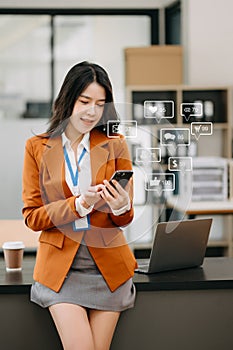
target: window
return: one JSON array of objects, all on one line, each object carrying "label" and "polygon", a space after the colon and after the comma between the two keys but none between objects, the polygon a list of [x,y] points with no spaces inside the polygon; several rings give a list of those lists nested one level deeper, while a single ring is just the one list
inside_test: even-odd
[{"label": "window", "polygon": [[0,174],[0,189],[1,195],[4,200],[0,202],[0,219],[22,219],[21,178],[23,163],[24,148],[26,139],[47,129],[47,122],[51,112],[51,102],[57,94],[64,76],[70,67],[75,63],[82,60],[94,61],[104,66],[109,73],[112,81],[116,101],[124,102],[124,47],[149,45],[158,43],[158,29],[157,10],[20,10],[0,9],[0,28],[1,34],[0,57],[0,154],[2,161],[1,166],[3,170]]}]

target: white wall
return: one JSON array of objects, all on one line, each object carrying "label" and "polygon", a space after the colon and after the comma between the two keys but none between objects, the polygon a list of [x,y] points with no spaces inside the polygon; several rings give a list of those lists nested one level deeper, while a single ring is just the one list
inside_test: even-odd
[{"label": "white wall", "polygon": [[[196,86],[233,86],[233,22],[232,18],[233,8],[233,0],[182,0],[182,9],[183,25],[182,29],[184,52],[184,69],[185,83]],[[214,216],[214,224],[211,233],[211,238],[220,239],[226,230],[224,227],[224,216]],[[199,141],[199,146],[204,150],[206,149],[208,153],[214,149],[216,154],[221,156],[221,148],[219,142],[216,142],[216,132],[214,133],[215,139],[207,144],[203,139],[203,146]],[[219,154],[217,152],[219,149]]]},{"label": "white wall", "polygon": [[1,195],[0,204],[0,219],[22,219],[22,174],[24,153],[25,143],[28,138],[45,131],[47,128],[47,120],[39,119],[41,120],[28,120],[26,119],[22,120],[18,119],[14,120],[1,120],[0,135],[0,157],[1,161],[0,182],[0,191]]},{"label": "white wall", "polygon": [[233,22],[232,18],[233,10],[233,0],[182,0],[183,14],[183,41],[185,57],[185,82],[192,85],[233,85]]}]

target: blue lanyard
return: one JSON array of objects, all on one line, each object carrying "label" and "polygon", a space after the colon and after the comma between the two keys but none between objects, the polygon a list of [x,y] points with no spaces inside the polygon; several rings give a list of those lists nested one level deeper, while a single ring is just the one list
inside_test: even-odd
[{"label": "blue lanyard", "polygon": [[[77,186],[78,184],[78,166],[75,173],[75,175],[73,172],[70,160],[65,146],[64,147],[64,153],[66,164],[67,162],[68,169],[70,173],[73,185],[73,186]],[[86,152],[86,149],[84,148],[78,160],[78,164],[80,163]]]}]

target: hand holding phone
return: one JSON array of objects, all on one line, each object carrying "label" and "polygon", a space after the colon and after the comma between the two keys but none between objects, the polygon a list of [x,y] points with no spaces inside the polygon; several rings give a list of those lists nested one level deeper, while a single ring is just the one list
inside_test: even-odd
[{"label": "hand holding phone", "polygon": [[[129,192],[130,188],[124,189],[129,181],[133,174],[133,170],[117,170],[113,175],[109,181],[105,180],[103,182],[105,186],[105,191],[104,189],[101,195],[102,199],[103,198],[113,211],[123,210],[122,214],[130,209],[131,204],[130,199]],[[120,185],[121,186],[114,185],[113,181],[117,181]],[[119,215],[121,214],[116,214]]]},{"label": "hand holding phone", "polygon": [[115,172],[109,181],[110,184],[115,188],[116,188],[114,184],[113,185],[112,180],[115,180],[124,188],[127,184],[129,180],[132,176],[133,175],[133,171],[131,170],[119,170]]}]

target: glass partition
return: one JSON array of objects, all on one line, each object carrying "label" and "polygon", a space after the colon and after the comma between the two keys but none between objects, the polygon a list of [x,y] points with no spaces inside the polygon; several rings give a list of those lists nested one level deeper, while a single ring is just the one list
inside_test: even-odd
[{"label": "glass partition", "polygon": [[83,60],[87,60],[95,62],[103,66],[108,72],[112,81],[116,101],[124,101],[124,48],[129,47],[147,46],[150,45],[150,18],[147,16],[99,16],[56,16],[54,24],[54,44],[55,80],[55,95],[57,93],[65,74],[72,65]]},{"label": "glass partition", "polygon": [[0,47],[0,155],[1,159],[0,188],[1,197],[0,206],[0,219],[22,219],[22,184],[22,174],[25,140],[30,137],[46,130],[51,108],[51,99],[56,96],[66,72],[73,64],[82,60],[94,61],[105,67],[109,74],[113,84],[115,99],[118,103],[124,101],[124,48],[131,46],[146,46],[151,44],[151,20],[149,16],[129,15],[125,16],[113,15],[54,15],[56,16],[35,14],[29,15],[0,15],[0,30],[1,34]]},{"label": "glass partition", "polygon": [[44,15],[35,15],[31,16],[25,15],[0,15],[0,30],[1,34],[0,49],[0,119],[14,119],[22,117],[36,118],[49,116],[51,96],[50,69],[51,56],[50,43],[51,30],[50,23],[50,16]]}]

